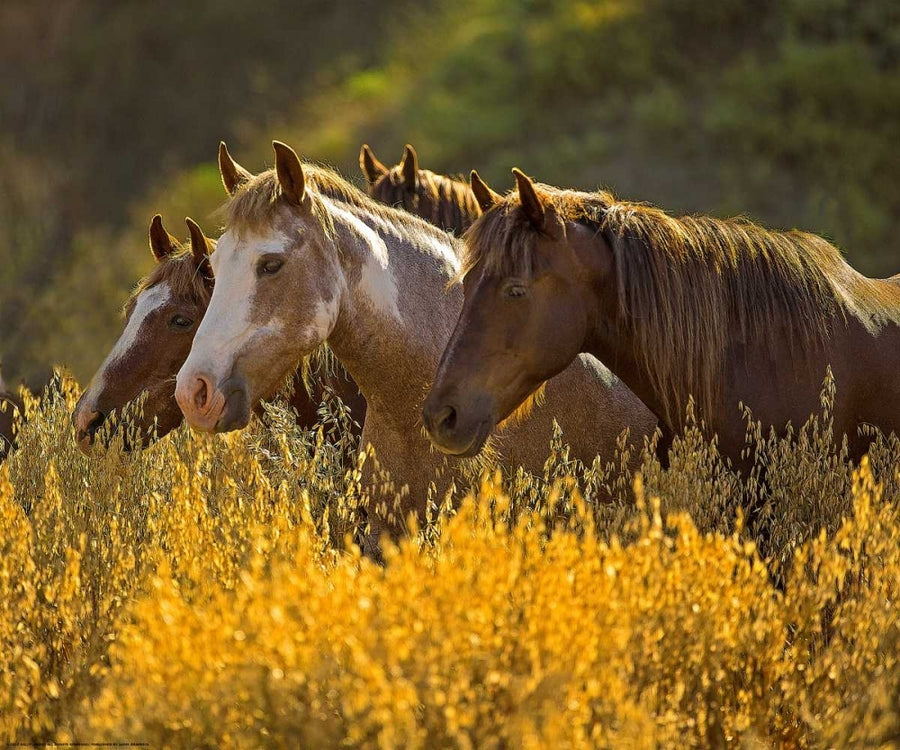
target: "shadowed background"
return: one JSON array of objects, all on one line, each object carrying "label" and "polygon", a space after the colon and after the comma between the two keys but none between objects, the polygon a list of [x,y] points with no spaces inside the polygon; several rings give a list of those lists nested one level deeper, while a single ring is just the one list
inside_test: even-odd
[{"label": "shadowed background", "polygon": [[772,227],[810,229],[838,243],[854,266],[871,276],[900,273],[900,6],[892,0],[678,0],[397,0],[329,2],[318,0],[199,0],[192,3],[83,0],[5,0],[0,7],[0,351],[7,381],[40,386],[53,364],[65,364],[85,383],[121,329],[119,307],[133,284],[152,264],[146,237],[150,217],[159,210],[170,232],[184,237],[183,216],[190,214],[215,236],[214,211],[224,198],[215,163],[216,143],[224,138],[238,161],[255,172],[271,164],[271,138],[288,141],[304,158],[331,163],[356,180],[359,144],[369,142],[384,163],[396,163],[407,140],[416,146],[422,167],[444,172],[478,171],[499,192],[511,187],[510,167],[517,166],[544,182],[587,189],[609,187],[622,197],[653,202],[673,212],[739,213]]}]

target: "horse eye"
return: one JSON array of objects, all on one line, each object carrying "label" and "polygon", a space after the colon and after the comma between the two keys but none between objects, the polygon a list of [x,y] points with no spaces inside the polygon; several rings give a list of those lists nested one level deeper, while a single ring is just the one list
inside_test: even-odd
[{"label": "horse eye", "polygon": [[512,282],[505,286],[504,290],[504,296],[512,299],[525,297],[527,294],[527,290],[526,286],[520,283]]},{"label": "horse eye", "polygon": [[270,259],[265,259],[260,262],[257,268],[257,276],[275,275],[283,266],[285,262],[279,258],[268,258]]},{"label": "horse eye", "polygon": [[186,329],[190,328],[193,324],[193,320],[181,315],[176,315],[171,318],[170,322],[170,326],[176,328],[182,329]]}]

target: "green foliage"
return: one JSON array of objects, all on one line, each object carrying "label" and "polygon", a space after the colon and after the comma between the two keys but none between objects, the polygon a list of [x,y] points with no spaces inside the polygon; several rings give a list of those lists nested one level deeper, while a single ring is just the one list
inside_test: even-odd
[{"label": "green foliage", "polygon": [[[411,0],[388,0],[378,3],[324,3],[308,0],[285,3],[274,0],[216,0],[107,3],[100,0],[66,0],[58,4],[10,0],[0,3],[0,201],[0,349],[9,377],[22,377],[37,387],[54,363],[69,363],[82,378],[90,377],[114,335],[119,320],[107,313],[118,308],[136,278],[129,255],[145,248],[146,227],[157,206],[137,218],[134,211],[179,181],[181,171],[214,164],[217,141],[238,139],[251,128],[267,128],[304,97],[375,61],[386,30]],[[64,339],[53,334],[56,320],[83,315],[90,303],[108,320]],[[89,263],[109,263],[116,283],[91,286],[89,272],[69,279],[69,268],[89,253]],[[194,204],[174,218],[180,223],[186,213],[203,218]],[[81,246],[105,237],[103,252]],[[62,291],[48,291],[50,285],[65,285]]]},{"label": "green foliage", "polygon": [[[132,282],[130,255],[143,252],[146,223],[161,209],[173,228],[185,213],[201,220],[224,196],[212,174],[216,142],[226,138],[239,161],[256,171],[271,161],[270,139],[286,140],[307,158],[332,163],[354,176],[359,145],[368,141],[384,161],[399,158],[404,142],[415,143],[424,166],[456,174],[476,167],[498,191],[511,186],[510,168],[517,165],[545,182],[583,188],[610,187],[624,197],[652,201],[674,212],[741,213],[773,227],[808,229],[835,241],[862,272],[884,275],[896,272],[896,240],[900,227],[900,10],[892,0],[788,0],[784,2],[628,0],[469,0],[341,4],[246,2],[153,5],[122,3],[104,13],[95,0],[72,2],[56,17],[15,0],[2,8],[5,70],[2,162],[24,179],[0,181],[0,215],[15,219],[0,229],[0,253],[17,257],[13,270],[1,269],[5,299],[0,304],[0,330],[17,332],[2,343],[9,373],[33,376],[41,363],[68,362],[86,379],[114,334],[115,325],[94,326],[80,340],[83,358],[40,332],[17,334],[24,310],[51,281],[72,288],[49,296],[60,305],[85,297],[85,291],[45,266],[72,257],[80,236],[109,236],[108,262],[116,266],[117,287],[97,290],[119,300]],[[41,314],[59,317],[79,312],[47,303]],[[48,56],[27,41],[46,37]],[[65,22],[69,33],[48,33]]]}]

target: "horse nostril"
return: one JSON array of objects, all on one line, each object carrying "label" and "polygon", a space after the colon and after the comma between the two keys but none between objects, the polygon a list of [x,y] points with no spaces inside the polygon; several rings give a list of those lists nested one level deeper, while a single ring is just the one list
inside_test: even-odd
[{"label": "horse nostril", "polygon": [[453,406],[447,405],[438,410],[435,420],[435,424],[440,432],[445,433],[454,431],[457,423],[457,411]]},{"label": "horse nostril", "polygon": [[205,410],[213,391],[210,382],[203,376],[201,375],[196,377],[196,389],[194,395],[194,406],[200,411]]}]

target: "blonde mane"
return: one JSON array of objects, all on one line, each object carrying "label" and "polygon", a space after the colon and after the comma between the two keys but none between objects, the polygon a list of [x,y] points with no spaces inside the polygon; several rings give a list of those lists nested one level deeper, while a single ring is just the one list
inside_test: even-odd
[{"label": "blonde mane", "polygon": [[[447,241],[447,235],[439,228],[416,215],[379,202],[360,190],[329,168],[304,162],[303,167],[306,189],[314,219],[320,223],[328,237],[334,237],[334,222],[328,207],[322,199],[326,198],[363,211],[369,218],[390,226],[399,231],[426,236],[442,241]],[[239,187],[231,199],[223,208],[227,227],[241,231],[258,231],[272,225],[278,218],[287,204],[281,200],[283,193],[275,170],[267,170],[254,177]]]},{"label": "blonde mane", "polygon": [[[283,192],[274,168],[260,173],[241,185],[223,209],[227,226],[253,230],[269,225],[274,221],[285,204],[281,199]],[[311,200],[315,218],[327,228],[332,227],[332,222],[326,209],[319,200],[320,196],[337,200],[343,203],[363,209],[380,219],[387,221],[395,219],[398,211],[374,200],[329,168],[304,162],[302,166],[308,194]]]},{"label": "blonde mane", "polygon": [[[609,192],[583,193],[536,184],[535,191],[563,220],[592,227],[613,252],[620,316],[617,324],[633,339],[639,357],[656,386],[669,424],[681,425],[689,395],[708,414],[718,398],[727,346],[736,340],[761,342],[771,347],[786,337],[800,352],[822,346],[836,322],[853,316],[872,332],[888,321],[898,322],[898,315],[884,287],[851,269],[834,246],[818,236],[797,231],[770,231],[743,219],[722,220],[706,216],[672,217],[658,208],[618,200]],[[539,273],[545,262],[535,250],[536,233],[523,213],[516,191],[475,223],[467,234],[461,277],[480,264],[490,274],[527,277]]]}]

